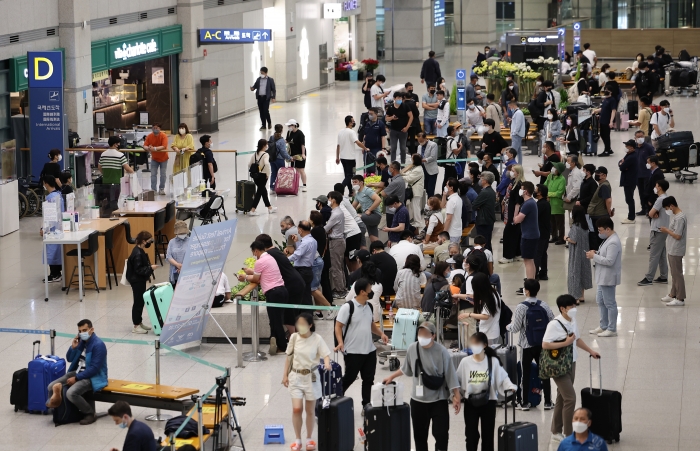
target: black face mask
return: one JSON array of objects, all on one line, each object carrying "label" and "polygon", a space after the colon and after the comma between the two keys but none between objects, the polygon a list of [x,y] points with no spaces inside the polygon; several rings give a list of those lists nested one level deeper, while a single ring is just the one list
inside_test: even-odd
[{"label": "black face mask", "polygon": [[435,94],[435,90],[431,90],[429,91],[431,96],[433,96]]},{"label": "black face mask", "polygon": [[152,242],[150,241],[146,243],[144,247],[146,248],[150,248],[152,244]]},{"label": "black face mask", "polygon": [[373,298],[374,294],[374,292],[372,291],[368,292],[367,295],[368,299],[369,299]]},{"label": "black face mask", "polygon": [[319,203],[316,204],[316,208],[319,212],[322,208],[322,205]]},{"label": "black face mask", "polygon": [[595,181],[599,182],[600,180],[600,175],[596,174],[594,177]]}]

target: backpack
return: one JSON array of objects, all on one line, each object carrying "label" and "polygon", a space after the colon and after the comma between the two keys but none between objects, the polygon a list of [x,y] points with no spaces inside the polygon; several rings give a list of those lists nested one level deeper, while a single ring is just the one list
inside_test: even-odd
[{"label": "backpack", "polygon": [[[276,144],[276,140],[274,140],[274,135],[269,138],[268,143],[268,147],[267,152],[269,156],[269,160],[272,161],[276,161],[278,157],[278,154]],[[284,138],[279,138],[282,139]]]},{"label": "backpack", "polygon": [[[655,114],[657,117],[657,124],[660,119],[660,117],[662,117],[659,112],[659,111],[652,113],[649,124],[648,136],[651,137],[652,133],[654,130],[653,125],[651,122]],[[666,122],[670,122],[670,116],[669,115]],[[659,110],[661,109],[659,106]]]},{"label": "backpack", "polygon": [[[189,162],[190,165],[197,164],[195,163],[202,162],[203,166],[206,159],[204,153],[201,149],[200,149],[191,155]],[[215,159],[212,157],[214,173],[218,173],[218,166]]]},{"label": "backpack", "polygon": [[250,166],[249,171],[249,172],[251,179],[256,180],[256,179],[261,173],[261,171],[259,165],[260,160],[262,159],[264,155],[261,155],[260,159],[256,159],[253,165]]},{"label": "backpack", "polygon": [[511,309],[504,303],[502,299],[499,294],[500,308],[500,315],[499,320],[500,336],[505,337],[508,333],[506,328],[512,321],[513,314]]},{"label": "backpack", "polygon": [[525,333],[530,347],[541,346],[549,319],[547,312],[542,306],[540,300],[537,300],[535,304],[527,301],[522,302],[521,304],[527,306],[527,311],[525,317]]},{"label": "backpack", "polygon": [[679,53],[678,57],[679,61],[691,61],[691,58],[689,53],[686,49],[682,49]]},{"label": "backpack", "polygon": [[[342,334],[343,342],[345,342],[345,338],[353,317],[355,306],[354,308],[354,303],[352,300],[348,302],[349,306],[349,310],[350,310],[347,324],[345,326],[345,330]],[[371,312],[373,316],[373,305],[367,300],[367,304],[370,308]],[[334,334],[334,341],[336,348],[338,345],[337,336]],[[337,322],[337,315],[334,321],[334,331],[335,329],[335,325]]]},{"label": "backpack", "polygon": [[575,82],[567,91],[568,97],[570,99],[578,98],[580,94],[578,88],[578,83]]}]

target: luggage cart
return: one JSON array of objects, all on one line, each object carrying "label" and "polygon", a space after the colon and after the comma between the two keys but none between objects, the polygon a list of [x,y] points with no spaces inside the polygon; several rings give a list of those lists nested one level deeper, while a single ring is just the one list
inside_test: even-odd
[{"label": "luggage cart", "polygon": [[698,143],[693,143],[695,144],[690,145],[688,149],[687,164],[685,168],[675,172],[675,177],[679,180],[684,183],[687,181],[691,184],[698,178],[698,173],[693,171],[688,170],[691,167],[697,167]]},{"label": "luggage cart", "polygon": [[664,93],[668,96],[675,95],[686,95],[694,97],[700,93],[700,84],[698,78],[698,58],[694,57],[691,61],[686,61],[676,62],[665,67]]}]

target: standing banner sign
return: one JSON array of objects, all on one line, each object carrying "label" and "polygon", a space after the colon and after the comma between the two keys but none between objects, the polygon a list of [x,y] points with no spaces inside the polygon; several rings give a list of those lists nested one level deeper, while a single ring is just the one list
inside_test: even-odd
[{"label": "standing banner sign", "polygon": [[211,308],[221,274],[224,268],[231,246],[236,227],[237,220],[228,221],[197,227],[192,230],[189,240],[189,246],[183,262],[172,301],[161,333],[160,342],[171,347],[188,343],[201,341],[203,330],[206,324],[206,313]]},{"label": "standing banner sign", "polygon": [[47,155],[51,149],[59,149],[63,153],[65,147],[63,91],[63,59],[61,51],[47,51],[43,52],[27,52],[28,71],[30,135],[31,143],[31,174],[38,179],[45,163],[49,161]]}]

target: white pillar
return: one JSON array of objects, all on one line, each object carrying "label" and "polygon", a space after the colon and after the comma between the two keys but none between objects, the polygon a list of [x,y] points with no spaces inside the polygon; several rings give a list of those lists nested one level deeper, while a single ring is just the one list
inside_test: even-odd
[{"label": "white pillar", "polygon": [[392,49],[394,61],[423,61],[431,49],[432,27],[433,19],[432,2],[428,0],[384,0],[385,14],[385,57],[388,61],[392,59]]},{"label": "white pillar", "polygon": [[454,0],[454,15],[455,43],[484,45],[496,42],[497,38],[496,25],[496,1],[471,0]]},{"label": "white pillar", "polygon": [[361,11],[356,19],[357,27],[356,34],[357,50],[357,60],[370,59],[377,59],[376,32],[376,0],[362,0]]},{"label": "white pillar", "polygon": [[265,16],[265,27],[272,29],[274,41],[272,63],[268,68],[270,76],[275,80],[276,92],[276,100],[281,101],[287,101],[297,97],[297,76],[298,54],[296,42],[296,0],[275,0],[273,10],[270,14],[270,23],[266,22],[269,17]]},{"label": "white pillar", "polygon": [[203,10],[203,3],[199,0],[178,0],[178,23],[182,25],[183,50],[179,60],[179,94],[180,116],[179,121],[187,123],[190,128],[194,129],[199,127],[198,109],[199,105],[199,87],[201,76],[200,65],[204,57],[201,48],[198,48],[198,29],[204,27]]}]

